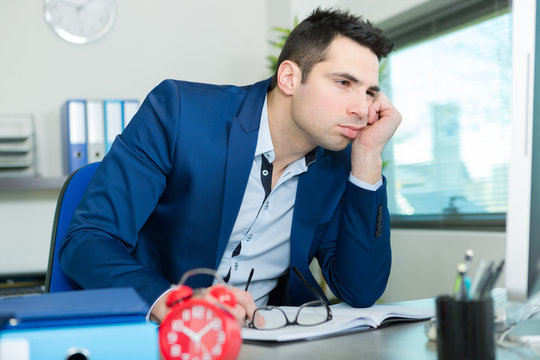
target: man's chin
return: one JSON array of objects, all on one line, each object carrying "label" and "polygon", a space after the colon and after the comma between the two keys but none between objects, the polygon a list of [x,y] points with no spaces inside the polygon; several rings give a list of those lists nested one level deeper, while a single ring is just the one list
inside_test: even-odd
[{"label": "man's chin", "polygon": [[354,139],[346,138],[346,141],[340,142],[341,143],[329,144],[322,145],[320,146],[326,150],[333,151],[341,151],[343,150],[350,144],[354,141]]}]

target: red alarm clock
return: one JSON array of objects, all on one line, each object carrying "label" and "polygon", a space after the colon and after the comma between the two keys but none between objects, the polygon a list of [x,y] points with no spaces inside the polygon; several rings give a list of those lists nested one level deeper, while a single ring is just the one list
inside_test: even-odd
[{"label": "red alarm clock", "polygon": [[[188,360],[192,359],[207,360],[231,360],[236,359],[242,343],[240,326],[232,314],[219,305],[204,299],[193,297],[194,292],[191,287],[183,285],[189,276],[200,274],[214,275],[222,283],[221,277],[215,271],[208,269],[196,269],[186,272],[182,278],[179,286],[168,294],[167,305],[172,308],[161,324],[159,330],[159,340],[161,352],[166,360]],[[218,303],[232,307],[236,306],[236,299],[233,293],[223,285],[219,284],[210,289],[210,295],[214,297]]]}]

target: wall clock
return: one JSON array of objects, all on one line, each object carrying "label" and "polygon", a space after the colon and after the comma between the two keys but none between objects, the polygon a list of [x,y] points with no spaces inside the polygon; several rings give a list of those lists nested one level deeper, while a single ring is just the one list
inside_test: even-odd
[{"label": "wall clock", "polygon": [[77,44],[84,44],[95,41],[107,34],[111,28],[115,20],[116,14],[116,4],[115,0],[44,0],[44,15],[45,19],[54,32],[66,41]]}]

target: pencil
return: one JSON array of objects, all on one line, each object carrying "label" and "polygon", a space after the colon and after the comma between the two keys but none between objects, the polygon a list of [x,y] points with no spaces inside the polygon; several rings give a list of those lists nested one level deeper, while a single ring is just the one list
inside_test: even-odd
[{"label": "pencil", "polygon": [[254,268],[252,268],[249,275],[245,288],[245,291],[247,291],[249,287],[251,281],[254,273]]}]

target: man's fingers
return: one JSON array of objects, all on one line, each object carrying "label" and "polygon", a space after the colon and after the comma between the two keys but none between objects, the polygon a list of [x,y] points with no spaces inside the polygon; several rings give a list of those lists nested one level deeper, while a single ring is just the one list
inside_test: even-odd
[{"label": "man's fingers", "polygon": [[204,299],[218,304],[231,313],[237,320],[240,325],[243,326],[247,318],[250,322],[252,320],[253,316],[256,306],[252,297],[248,292],[233,287],[229,287],[228,290],[231,291],[236,298],[237,303],[234,307],[228,306],[219,302],[215,297],[211,295],[209,291],[205,291],[205,293],[203,297]]},{"label": "man's fingers", "polygon": [[238,304],[236,305],[242,307],[245,311],[244,319],[246,318],[251,321],[253,317],[253,314],[256,309],[255,303],[251,295],[247,292],[240,289],[234,288],[230,288],[230,289],[236,297]]},{"label": "man's fingers", "polygon": [[379,93],[371,105],[368,110],[368,123],[372,124],[380,119],[384,117],[392,117],[398,115],[397,111],[391,102],[388,98],[384,93]]},{"label": "man's fingers", "polygon": [[371,105],[368,110],[368,124],[370,125],[379,120],[380,116],[379,110],[380,106],[377,108],[375,103]]},{"label": "man's fingers", "polygon": [[167,297],[167,293],[165,293],[158,299],[152,308],[150,315],[150,320],[157,323],[158,324],[160,324],[167,315],[169,313],[170,309],[166,304]]},{"label": "man's fingers", "polygon": [[234,316],[238,323],[240,327],[243,327],[245,323],[246,317],[246,309],[241,306],[237,304],[234,308],[228,307],[229,306],[225,306],[223,307],[227,310]]}]

